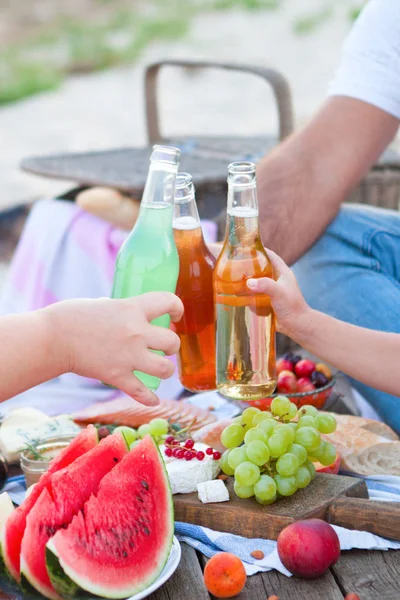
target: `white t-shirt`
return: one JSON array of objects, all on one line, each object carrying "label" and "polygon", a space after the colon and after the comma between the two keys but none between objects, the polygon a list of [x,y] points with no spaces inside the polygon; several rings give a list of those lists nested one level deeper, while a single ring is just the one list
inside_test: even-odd
[{"label": "white t-shirt", "polygon": [[369,0],[353,28],[345,43],[342,62],[329,89],[329,95],[335,95],[346,96],[359,99],[377,107],[400,119],[400,0]]}]

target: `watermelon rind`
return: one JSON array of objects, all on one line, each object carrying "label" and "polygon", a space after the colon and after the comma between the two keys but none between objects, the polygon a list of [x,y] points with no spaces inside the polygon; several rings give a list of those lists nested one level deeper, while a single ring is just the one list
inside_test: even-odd
[{"label": "watermelon rind", "polygon": [[[65,598],[73,600],[97,597],[117,600],[132,596],[146,589],[157,579],[167,563],[172,547],[174,531],[174,513],[172,495],[169,480],[161,454],[158,446],[150,436],[146,436],[131,452],[137,451],[140,444],[149,443],[155,448],[157,453],[161,476],[166,489],[166,519],[168,519],[168,535],[164,542],[156,568],[149,572],[145,578],[135,584],[127,582],[122,583],[114,582],[107,587],[97,581],[95,575],[91,577],[87,569],[84,574],[76,572],[76,564],[84,565],[84,557],[75,559],[74,564],[67,564],[71,557],[60,557],[56,541],[57,535],[47,543],[46,554],[46,564],[50,580],[56,591]],[[68,529],[58,534],[60,535],[68,535]],[[88,502],[98,501],[98,497],[89,500]],[[126,455],[123,460],[127,460],[129,455]],[[80,514],[81,519],[85,518]],[[115,473],[115,468],[111,473]],[[123,461],[119,464],[122,466]]]}]

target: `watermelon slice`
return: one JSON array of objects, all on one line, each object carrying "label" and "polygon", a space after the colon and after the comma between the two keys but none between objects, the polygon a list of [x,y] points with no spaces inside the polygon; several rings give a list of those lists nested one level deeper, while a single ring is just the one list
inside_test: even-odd
[{"label": "watermelon slice", "polygon": [[58,595],[51,584],[46,568],[46,543],[59,529],[67,527],[73,518],[83,507],[92,494],[96,493],[102,478],[114,468],[123,458],[129,450],[124,437],[120,432],[107,437],[94,448],[65,468],[53,474],[49,483],[44,489],[26,518],[26,526],[21,547],[21,574],[35,589],[48,598],[58,600]]},{"label": "watermelon slice", "polygon": [[96,496],[92,496],[85,505],[84,510],[76,515],[66,530],[59,530],[47,545],[46,562],[51,581],[59,594],[70,599],[88,592],[101,597],[119,599],[133,595],[148,587],[160,574],[168,558],[172,544],[174,528],[173,502],[167,474],[156,443],[150,436],[145,436],[101,482]]},{"label": "watermelon slice", "polygon": [[39,481],[34,487],[31,493],[21,505],[9,517],[1,534],[1,552],[4,563],[13,578],[19,581],[20,575],[20,558],[21,544],[25,529],[27,516],[30,511],[39,497],[42,491],[51,479],[52,474],[65,467],[90,450],[98,444],[98,438],[97,429],[91,425],[85,429],[62,451],[52,460],[49,466],[48,472],[43,475]]}]

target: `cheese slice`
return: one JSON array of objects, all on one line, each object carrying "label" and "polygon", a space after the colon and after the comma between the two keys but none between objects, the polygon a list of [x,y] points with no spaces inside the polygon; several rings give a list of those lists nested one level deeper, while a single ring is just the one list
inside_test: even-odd
[{"label": "cheese slice", "polygon": [[203,503],[213,503],[229,501],[229,492],[226,486],[222,480],[216,479],[217,480],[202,482],[197,485],[198,496],[199,500]]}]

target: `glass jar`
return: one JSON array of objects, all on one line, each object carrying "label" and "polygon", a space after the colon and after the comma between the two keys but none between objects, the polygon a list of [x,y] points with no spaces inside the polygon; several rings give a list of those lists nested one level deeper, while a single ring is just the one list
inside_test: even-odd
[{"label": "glass jar", "polygon": [[43,473],[47,472],[50,462],[77,436],[70,434],[46,439],[36,446],[34,451],[29,448],[22,451],[20,457],[20,465],[25,477],[27,489],[38,481]]}]

